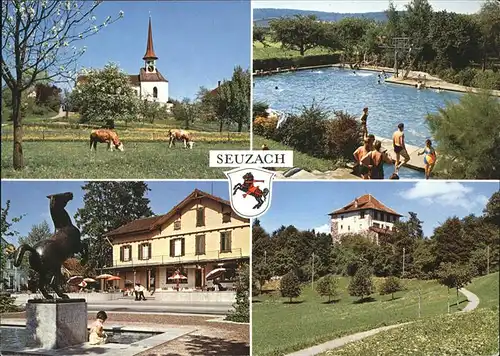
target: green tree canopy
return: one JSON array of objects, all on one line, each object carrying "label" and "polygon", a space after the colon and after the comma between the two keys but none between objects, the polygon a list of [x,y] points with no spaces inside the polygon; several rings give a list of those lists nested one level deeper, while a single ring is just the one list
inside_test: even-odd
[{"label": "green tree canopy", "polygon": [[[31,229],[27,236],[19,238],[19,245],[26,244],[30,246],[34,246],[37,243],[43,240],[49,239],[53,234],[52,230],[46,220],[45,220],[39,224],[32,225]],[[30,267],[27,256],[25,256],[20,267],[22,271],[25,275],[30,275]]]},{"label": "green tree canopy", "polygon": [[337,296],[338,295],[338,291],[339,279],[334,276],[329,274],[321,278],[318,282],[316,289],[319,295],[326,297],[328,297],[328,302],[330,302],[332,298]]},{"label": "green tree canopy", "polygon": [[316,16],[311,15],[309,16],[296,15],[293,17],[276,19],[270,21],[270,27],[274,41],[281,42],[282,46],[285,48],[299,51],[302,56],[309,50],[319,45],[319,43],[323,40],[324,28],[318,20]]},{"label": "green tree canopy", "polygon": [[136,119],[139,112],[139,102],[136,94],[130,83],[128,75],[123,72],[116,64],[109,63],[102,69],[92,69],[86,75],[86,80],[75,88],[72,95],[72,101],[78,107],[82,122],[98,123],[102,124],[109,119],[115,120],[119,119],[128,121]]},{"label": "green tree canopy", "polygon": [[296,274],[290,271],[281,278],[280,284],[280,288],[281,296],[289,299],[290,302],[292,302],[292,299],[300,296],[301,292],[301,288],[299,279]]},{"label": "green tree canopy", "polygon": [[76,224],[81,230],[82,236],[88,252],[88,259],[87,263],[91,268],[98,269],[103,267],[112,265],[112,250],[110,244],[103,235],[134,220],[154,215],[149,206],[150,202],[145,195],[149,190],[145,182],[138,182],[130,181],[126,182],[106,181],[86,182],[82,187],[84,194],[84,207],[77,210],[75,217]]},{"label": "green tree canopy", "polygon": [[369,296],[376,291],[375,289],[372,277],[372,273],[369,267],[365,265],[358,269],[355,275],[351,279],[348,287],[348,291],[351,296],[360,297],[362,301],[364,298]]},{"label": "green tree canopy", "polygon": [[404,289],[399,278],[392,276],[385,278],[381,285],[380,291],[380,295],[392,294],[391,295],[391,300],[394,300],[394,293],[395,293]]}]

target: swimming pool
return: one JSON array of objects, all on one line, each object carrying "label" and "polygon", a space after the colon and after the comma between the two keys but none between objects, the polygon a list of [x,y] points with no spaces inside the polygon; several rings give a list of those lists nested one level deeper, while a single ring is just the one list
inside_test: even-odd
[{"label": "swimming pool", "polygon": [[425,139],[431,137],[426,122],[427,113],[435,113],[440,108],[444,107],[447,101],[457,102],[462,94],[443,91],[439,93],[431,89],[419,90],[410,86],[386,83],[377,84],[377,72],[361,71],[340,70],[336,68],[327,68],[319,70],[308,70],[284,73],[262,77],[254,77],[253,100],[266,102],[271,108],[287,112],[297,112],[304,106],[310,106],[314,99],[316,103],[329,110],[342,110],[359,117],[363,107],[369,106],[368,127],[369,132],[381,137],[390,138],[400,122],[405,123],[405,132],[406,142],[423,148]]}]

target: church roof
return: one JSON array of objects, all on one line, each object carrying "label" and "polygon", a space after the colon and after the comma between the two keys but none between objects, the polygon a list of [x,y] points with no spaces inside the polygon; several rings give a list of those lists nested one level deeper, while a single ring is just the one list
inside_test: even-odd
[{"label": "church roof", "polygon": [[340,209],[336,210],[328,215],[335,215],[344,213],[349,212],[365,210],[371,209],[380,211],[388,213],[394,215],[399,216],[403,216],[392,209],[387,207],[370,194],[366,194],[359,197],[347,205]]},{"label": "church roof", "polygon": [[148,35],[146,52],[143,58],[145,60],[150,59],[154,59],[154,60],[158,59],[154,51],[153,44],[152,32],[151,17],[149,19]]},{"label": "church roof", "polygon": [[141,82],[168,82],[168,80],[164,78],[164,77],[157,69],[155,73],[149,73],[143,68],[140,69],[139,80]]}]

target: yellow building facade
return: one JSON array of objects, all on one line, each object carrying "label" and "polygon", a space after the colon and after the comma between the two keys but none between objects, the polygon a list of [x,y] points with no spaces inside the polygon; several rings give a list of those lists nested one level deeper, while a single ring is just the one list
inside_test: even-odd
[{"label": "yellow building facade", "polygon": [[[229,202],[199,190],[195,190],[166,214],[133,221],[104,235],[113,246],[113,265],[106,270],[122,278],[118,286],[123,289],[126,283],[140,283],[149,288],[154,286],[157,290],[172,289],[180,282],[180,288],[203,289],[208,285],[204,276],[212,270],[222,267],[226,270],[220,281],[230,283],[236,278],[236,269],[243,263],[248,263],[250,254],[250,221],[235,214]],[[170,278],[178,271],[186,278],[179,281]]]}]

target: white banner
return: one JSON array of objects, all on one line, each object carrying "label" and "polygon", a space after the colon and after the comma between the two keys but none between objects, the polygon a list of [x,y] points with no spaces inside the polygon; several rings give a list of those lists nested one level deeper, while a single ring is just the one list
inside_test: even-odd
[{"label": "white banner", "polygon": [[293,151],[289,150],[285,151],[271,150],[258,150],[252,151],[236,150],[232,151],[222,150],[212,150],[210,153],[210,167],[241,167],[243,166],[254,167],[293,168]]}]

